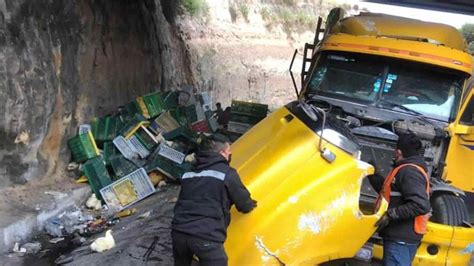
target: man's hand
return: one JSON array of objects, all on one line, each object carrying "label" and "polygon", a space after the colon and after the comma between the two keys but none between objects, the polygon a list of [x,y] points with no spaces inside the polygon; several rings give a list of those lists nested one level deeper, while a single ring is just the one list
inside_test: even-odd
[{"label": "man's hand", "polygon": [[254,208],[258,207],[257,206],[257,201],[253,199],[250,201],[252,201],[253,207]]},{"label": "man's hand", "polygon": [[379,232],[380,231],[387,226],[390,222],[390,216],[388,215],[388,211],[385,213],[384,213],[382,217],[375,223],[375,227],[377,227],[377,230],[375,231]]}]

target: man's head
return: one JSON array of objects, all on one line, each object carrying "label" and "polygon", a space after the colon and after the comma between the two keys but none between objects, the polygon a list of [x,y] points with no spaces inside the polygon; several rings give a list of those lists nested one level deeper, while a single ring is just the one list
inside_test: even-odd
[{"label": "man's head", "polygon": [[225,136],[221,134],[215,134],[206,138],[201,145],[201,151],[211,152],[215,152],[220,154],[221,155],[229,162],[231,161],[232,152],[231,151],[230,143],[229,139]]},{"label": "man's head", "polygon": [[222,109],[221,104],[219,101],[217,104],[216,102],[216,108],[218,109]]},{"label": "man's head", "polygon": [[406,158],[417,155],[421,155],[423,152],[423,146],[421,141],[419,137],[414,134],[413,132],[411,132],[404,134],[400,134],[397,143],[396,149],[394,154],[394,158],[397,162]]}]

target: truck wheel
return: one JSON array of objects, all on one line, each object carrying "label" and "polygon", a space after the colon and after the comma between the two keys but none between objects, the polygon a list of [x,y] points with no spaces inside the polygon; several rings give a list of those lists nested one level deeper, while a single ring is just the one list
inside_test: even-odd
[{"label": "truck wheel", "polygon": [[432,211],[432,215],[430,219],[433,222],[448,225],[457,226],[461,225],[465,221],[469,221],[469,214],[466,206],[462,198],[451,194],[440,194],[435,196],[431,198]]}]

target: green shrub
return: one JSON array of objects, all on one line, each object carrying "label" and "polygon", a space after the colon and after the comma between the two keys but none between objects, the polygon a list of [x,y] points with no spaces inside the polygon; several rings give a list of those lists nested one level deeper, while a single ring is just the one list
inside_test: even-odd
[{"label": "green shrub", "polygon": [[247,22],[249,21],[248,17],[250,9],[249,11],[249,9],[248,5],[244,4],[240,4],[239,7],[239,9],[241,13]]},{"label": "green shrub", "polygon": [[272,14],[268,7],[264,7],[260,9],[260,14],[263,20],[268,21],[272,19]]},{"label": "green shrub", "polygon": [[184,7],[191,16],[207,16],[209,9],[209,8],[206,1],[204,0],[184,0],[183,3]]}]

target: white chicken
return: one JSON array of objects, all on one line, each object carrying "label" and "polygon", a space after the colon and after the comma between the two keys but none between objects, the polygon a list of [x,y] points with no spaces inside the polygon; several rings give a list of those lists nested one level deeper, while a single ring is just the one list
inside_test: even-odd
[{"label": "white chicken", "polygon": [[94,193],[92,193],[92,194],[86,202],[86,207],[90,209],[99,210],[102,208],[102,204],[100,200],[97,199]]},{"label": "white chicken", "polygon": [[115,241],[111,233],[112,233],[112,230],[107,230],[104,237],[97,238],[90,246],[91,250],[95,251],[96,252],[103,252],[107,250],[112,249],[115,245]]}]

